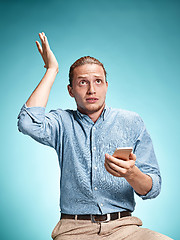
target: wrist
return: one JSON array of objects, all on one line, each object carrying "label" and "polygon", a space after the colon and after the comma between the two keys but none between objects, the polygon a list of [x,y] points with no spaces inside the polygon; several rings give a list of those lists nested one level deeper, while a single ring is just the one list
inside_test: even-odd
[{"label": "wrist", "polygon": [[141,195],[145,195],[151,190],[152,186],[152,178],[148,175],[142,172],[141,171],[137,166],[135,166],[132,172],[129,176],[125,177],[125,178],[127,181],[133,188],[137,193]]},{"label": "wrist", "polygon": [[132,169],[131,168],[131,172],[124,178],[129,182],[130,181],[134,181],[132,180],[136,179],[137,175],[138,175],[138,171],[139,171],[138,167],[134,165]]},{"label": "wrist", "polygon": [[48,72],[55,73],[56,75],[59,71],[59,67],[49,67],[45,70]]}]

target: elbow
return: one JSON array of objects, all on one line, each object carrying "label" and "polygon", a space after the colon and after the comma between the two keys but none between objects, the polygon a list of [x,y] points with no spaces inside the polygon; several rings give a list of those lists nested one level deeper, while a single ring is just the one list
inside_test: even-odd
[{"label": "elbow", "polygon": [[161,191],[161,177],[160,175],[152,174],[148,174],[151,176],[152,180],[152,187],[148,193],[145,194],[147,195],[142,195],[141,197],[143,200],[156,198],[160,193]]},{"label": "elbow", "polygon": [[21,132],[25,134],[27,134],[28,130],[28,126],[29,124],[20,117],[19,118],[17,124],[17,125],[19,132]]},{"label": "elbow", "polygon": [[21,113],[20,115],[19,113],[17,125],[19,131],[23,133],[24,134],[28,134],[30,130],[31,126],[31,124],[32,120],[31,122],[29,118],[25,113]]},{"label": "elbow", "polygon": [[153,182],[157,181],[156,182],[155,184],[154,182],[155,187],[155,193],[153,197],[154,198],[155,198],[160,194],[161,190],[161,186],[162,180],[160,174],[156,175],[155,179],[152,179],[155,181]]},{"label": "elbow", "polygon": [[19,116],[18,115],[18,120],[17,124],[19,132],[23,132],[22,133],[31,137],[35,139],[36,140],[45,138],[44,137],[44,128],[42,123],[38,123],[36,122],[27,115],[23,113]]}]

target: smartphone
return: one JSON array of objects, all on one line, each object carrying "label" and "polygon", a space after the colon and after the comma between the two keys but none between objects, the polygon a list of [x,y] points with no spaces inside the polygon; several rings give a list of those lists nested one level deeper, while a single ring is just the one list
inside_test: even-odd
[{"label": "smartphone", "polygon": [[131,147],[122,147],[120,148],[116,148],[116,149],[113,154],[113,157],[119,158],[125,160],[127,160],[128,159],[130,154],[133,150],[133,148]]}]

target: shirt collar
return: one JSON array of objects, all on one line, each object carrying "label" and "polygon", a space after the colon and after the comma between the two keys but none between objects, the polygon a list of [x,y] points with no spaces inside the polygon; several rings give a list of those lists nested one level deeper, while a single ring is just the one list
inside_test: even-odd
[{"label": "shirt collar", "polygon": [[105,120],[106,116],[107,116],[110,109],[106,104],[101,115],[102,117],[103,115],[103,120]]}]

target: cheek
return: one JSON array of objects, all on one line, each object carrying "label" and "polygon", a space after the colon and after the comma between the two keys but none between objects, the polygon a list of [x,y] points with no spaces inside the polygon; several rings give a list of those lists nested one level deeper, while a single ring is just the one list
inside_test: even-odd
[{"label": "cheek", "polygon": [[104,99],[106,97],[107,89],[102,89],[101,91],[101,95]]},{"label": "cheek", "polygon": [[82,101],[82,100],[84,97],[84,91],[81,90],[77,92],[74,94],[75,99],[78,101]]}]

